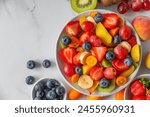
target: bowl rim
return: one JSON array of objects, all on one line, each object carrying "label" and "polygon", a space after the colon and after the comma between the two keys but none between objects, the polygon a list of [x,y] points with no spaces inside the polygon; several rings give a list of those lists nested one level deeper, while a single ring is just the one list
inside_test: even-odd
[{"label": "bowl rim", "polygon": [[149,77],[148,79],[150,79],[150,75],[150,74],[143,74],[136,76],[133,81],[125,88],[124,95],[124,100],[130,100],[126,98],[128,93],[127,93],[132,82],[133,82],[136,80],[141,79],[143,77],[147,77],[145,78]]},{"label": "bowl rim", "polygon": [[[93,9],[95,10],[90,10],[80,13],[76,15],[65,23],[65,24],[61,29],[56,42],[55,51],[56,52],[55,55],[56,59],[55,57],[56,62],[56,66],[57,66],[59,72],[66,83],[72,88],[85,95],[100,96],[102,96],[103,97],[112,95],[127,87],[134,79],[138,72],[141,65],[142,59],[142,48],[140,39],[137,33],[131,23],[122,16],[119,14],[115,12],[109,10],[99,9]],[[58,61],[57,53],[58,49],[57,51],[58,48],[57,47],[59,44],[59,38],[67,23],[71,21],[72,21],[77,18],[81,15],[86,14],[90,12],[93,12],[91,11],[96,11],[101,13],[102,11],[102,15],[104,13],[113,13],[117,14],[120,18],[121,16],[125,21],[125,22],[129,24],[133,31],[135,35],[136,36],[139,43],[138,43],[140,46],[140,60],[138,66],[133,73],[136,71],[135,76],[134,74],[134,78],[131,78],[133,79],[129,81],[124,85],[119,88],[120,89],[115,89],[113,90],[114,92],[105,93],[97,95],[93,95],[89,93],[89,94],[86,93],[80,90],[75,87],[69,82],[67,81],[62,72],[60,69]]]},{"label": "bowl rim", "polygon": [[56,79],[52,78],[42,78],[38,80],[34,83],[34,84],[31,89],[31,100],[35,100],[33,98],[33,93],[35,92],[34,89],[35,85],[43,81],[51,79],[57,80],[60,84],[62,86],[65,88],[65,92],[63,100],[66,100],[67,98],[67,90],[64,84]]}]

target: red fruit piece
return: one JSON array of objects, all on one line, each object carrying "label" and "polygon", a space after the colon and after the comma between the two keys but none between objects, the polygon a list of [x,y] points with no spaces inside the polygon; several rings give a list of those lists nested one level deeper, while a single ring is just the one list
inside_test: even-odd
[{"label": "red fruit piece", "polygon": [[75,75],[74,68],[73,66],[69,64],[65,64],[64,69],[63,70],[65,75],[69,77],[71,77],[74,73]]},{"label": "red fruit piece", "polygon": [[117,14],[113,13],[108,13],[110,14],[103,14],[104,18],[104,21],[102,22],[105,27],[109,29],[112,29],[117,27],[119,23],[119,18]]},{"label": "red fruit piece", "polygon": [[89,40],[90,44],[94,47],[97,47],[101,46],[102,41],[101,40],[98,36],[94,35],[92,35]]},{"label": "red fruit piece", "polygon": [[118,60],[116,59],[111,62],[113,67],[117,70],[120,71],[124,71],[129,69],[130,67],[125,65],[124,62],[124,60]]},{"label": "red fruit piece", "polygon": [[141,10],[143,7],[143,3],[139,0],[135,0],[137,1],[133,1],[131,5],[132,10],[136,12]]},{"label": "red fruit piece", "polygon": [[90,75],[92,79],[97,81],[101,79],[104,75],[103,74],[103,68],[101,67],[96,66],[92,68],[90,72]]},{"label": "red fruit piece", "polygon": [[67,34],[73,36],[77,36],[80,30],[80,26],[79,21],[72,21],[70,22],[66,25],[65,30]]},{"label": "red fruit piece", "polygon": [[150,100],[150,92],[148,92],[146,96],[146,99],[149,100]]},{"label": "red fruit piece", "polygon": [[130,37],[132,33],[132,31],[130,27],[128,26],[122,26],[119,31],[119,36],[124,40],[128,40]]},{"label": "red fruit piece", "polygon": [[82,24],[82,29],[85,31],[92,31],[94,28],[94,24],[92,22],[88,21],[84,21]]},{"label": "red fruit piece", "polygon": [[115,47],[114,50],[115,56],[119,59],[125,59],[126,58],[128,54],[128,50],[123,47],[119,45]]},{"label": "red fruit piece", "polygon": [[117,73],[116,69],[113,68],[113,67],[109,67],[104,70],[104,75],[107,79],[111,79],[115,78]]},{"label": "red fruit piece", "polygon": [[84,42],[89,42],[90,37],[93,35],[91,32],[84,32],[80,37],[80,41],[79,42],[81,46]]},{"label": "red fruit piece", "polygon": [[129,38],[128,42],[131,46],[132,47],[137,44],[136,39],[136,38],[133,34],[130,39]]},{"label": "red fruit piece", "polygon": [[130,88],[130,92],[131,90],[132,95],[137,96],[142,96],[146,94],[146,89],[143,85],[139,80],[135,80],[131,85]]},{"label": "red fruit piece", "polygon": [[146,96],[132,96],[132,100],[146,100]]},{"label": "red fruit piece", "polygon": [[81,54],[83,53],[81,52],[77,53],[73,58],[73,61],[74,65],[78,66],[81,65],[80,60],[81,59],[79,59]]},{"label": "red fruit piece", "polygon": [[129,10],[129,6],[127,2],[121,2],[118,6],[118,8],[117,9],[120,14],[124,14]]},{"label": "red fruit piece", "polygon": [[95,54],[98,61],[101,62],[105,56],[107,51],[107,48],[105,47],[100,46],[102,47],[93,47],[93,50]]},{"label": "red fruit piece", "polygon": [[143,2],[143,9],[148,11],[149,9],[150,11],[150,1],[147,0]]},{"label": "red fruit piece", "polygon": [[60,50],[59,54],[61,59],[66,63],[71,64],[73,64],[73,58],[76,54],[76,50],[70,47],[66,47],[68,48],[65,48],[61,50]]}]

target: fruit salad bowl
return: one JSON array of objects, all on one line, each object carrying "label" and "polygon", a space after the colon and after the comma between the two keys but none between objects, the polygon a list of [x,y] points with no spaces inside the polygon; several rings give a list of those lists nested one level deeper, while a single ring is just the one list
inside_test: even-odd
[{"label": "fruit salad bowl", "polygon": [[84,12],[78,15],[69,21],[64,27],[61,32],[57,41],[56,48],[56,59],[58,68],[61,74],[63,79],[67,82],[69,86],[86,95],[101,96],[108,96],[113,94],[119,91],[124,88],[132,82],[138,71],[141,63],[142,50],[140,40],[137,34],[132,26],[128,21],[121,17],[116,13],[106,10],[89,10],[91,11]]}]

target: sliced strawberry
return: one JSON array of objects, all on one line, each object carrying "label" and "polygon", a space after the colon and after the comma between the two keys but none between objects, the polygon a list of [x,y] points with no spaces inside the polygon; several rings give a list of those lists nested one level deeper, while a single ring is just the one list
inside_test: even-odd
[{"label": "sliced strawberry", "polygon": [[79,32],[81,28],[80,27],[79,21],[72,21],[70,22],[66,25],[65,30],[68,35],[74,36],[78,35]]},{"label": "sliced strawberry", "polygon": [[113,67],[117,70],[120,71],[124,71],[129,69],[130,67],[125,65],[124,62],[124,60],[120,60],[116,59],[111,62]]},{"label": "sliced strawberry", "polygon": [[81,65],[80,60],[80,55],[83,53],[81,52],[77,53],[73,58],[73,61],[74,65],[78,66]]},{"label": "sliced strawberry", "polygon": [[102,46],[100,47],[93,47],[93,50],[99,62],[101,62],[104,58],[106,54],[107,50],[107,48]]},{"label": "sliced strawberry", "polygon": [[104,18],[104,21],[102,22],[105,27],[109,29],[112,29],[118,27],[119,22],[119,18],[117,14],[113,13],[109,13],[107,14],[103,14]]},{"label": "sliced strawberry", "polygon": [[73,64],[73,58],[76,54],[76,53],[75,49],[71,48],[72,47],[68,47],[63,49],[59,52],[59,54],[61,58],[64,62],[69,64]]},{"label": "sliced strawberry", "polygon": [[84,42],[89,42],[90,37],[93,35],[91,32],[84,32],[80,37],[80,41],[79,42],[81,46]]},{"label": "sliced strawberry", "polygon": [[131,46],[132,47],[137,44],[136,39],[136,38],[133,34],[130,39],[129,38],[128,42]]}]

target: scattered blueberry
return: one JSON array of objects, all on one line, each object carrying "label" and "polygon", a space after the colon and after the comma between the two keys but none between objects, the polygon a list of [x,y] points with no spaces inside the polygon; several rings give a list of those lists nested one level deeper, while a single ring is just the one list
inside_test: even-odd
[{"label": "scattered blueberry", "polygon": [[102,14],[98,13],[94,16],[94,19],[97,24],[98,23],[103,21],[103,19],[104,19]]},{"label": "scattered blueberry", "polygon": [[133,60],[129,57],[128,56],[125,60],[124,58],[124,64],[127,66],[131,66],[133,64]]},{"label": "scattered blueberry", "polygon": [[75,73],[81,75],[82,75],[82,67],[78,66],[76,67],[75,68]]},{"label": "scattered blueberry", "polygon": [[55,87],[55,80],[53,79],[51,79],[46,82],[46,86],[51,89]]},{"label": "scattered blueberry", "polygon": [[35,68],[36,64],[35,61],[31,60],[30,59],[27,63],[27,68],[30,69],[31,69]]},{"label": "scattered blueberry", "polygon": [[31,76],[27,76],[26,79],[26,84],[30,85],[34,83],[35,79],[35,78]]},{"label": "scattered blueberry", "polygon": [[37,91],[42,91],[43,89],[44,88],[42,83],[39,83],[35,85],[34,90]]},{"label": "scattered blueberry", "polygon": [[46,59],[42,62],[43,67],[45,68],[49,68],[51,65],[51,61]]},{"label": "scattered blueberry", "polygon": [[106,54],[106,59],[109,61],[113,60],[115,57],[115,55],[113,51],[109,50]]},{"label": "scattered blueberry", "polygon": [[70,37],[66,36],[63,36],[61,40],[62,44],[66,46],[70,43],[71,43],[71,41]]},{"label": "scattered blueberry", "polygon": [[42,98],[44,96],[44,92],[42,91],[37,91],[36,93],[36,97]]},{"label": "scattered blueberry", "polygon": [[119,35],[115,35],[114,38],[113,42],[116,46],[117,45],[121,43],[121,39]]},{"label": "scattered blueberry", "polygon": [[86,51],[90,51],[92,47],[88,42],[84,42],[82,45],[82,48]]},{"label": "scattered blueberry", "polygon": [[56,89],[56,94],[59,96],[61,96],[65,94],[65,88],[61,86],[58,86]]},{"label": "scattered blueberry", "polygon": [[57,95],[55,91],[50,91],[46,94],[46,98],[49,100],[53,100],[58,97],[57,96]]},{"label": "scattered blueberry", "polygon": [[111,83],[110,82],[110,81],[105,78],[102,78],[99,83],[100,87],[105,88],[109,87]]}]

